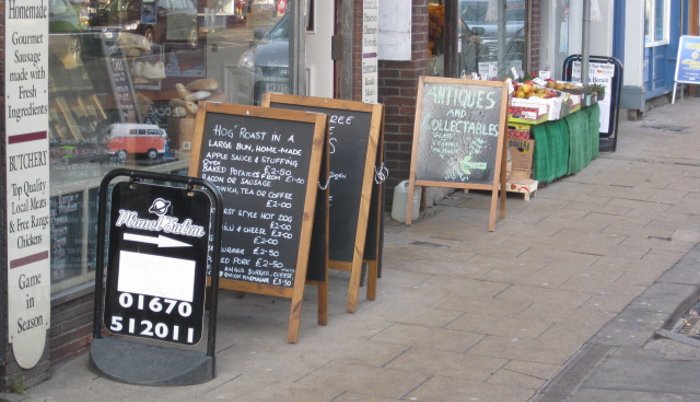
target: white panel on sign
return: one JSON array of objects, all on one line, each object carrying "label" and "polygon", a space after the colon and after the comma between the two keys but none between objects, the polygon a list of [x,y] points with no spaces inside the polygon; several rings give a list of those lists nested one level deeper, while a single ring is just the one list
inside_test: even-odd
[{"label": "white panel on sign", "polygon": [[193,301],[195,266],[195,261],[126,251],[120,251],[120,257],[118,283],[118,291],[123,292],[147,295],[191,302]]},{"label": "white panel on sign", "polygon": [[411,38],[412,4],[411,0],[385,0],[379,2],[379,19],[378,52],[379,60],[411,60],[411,54],[412,42]]}]

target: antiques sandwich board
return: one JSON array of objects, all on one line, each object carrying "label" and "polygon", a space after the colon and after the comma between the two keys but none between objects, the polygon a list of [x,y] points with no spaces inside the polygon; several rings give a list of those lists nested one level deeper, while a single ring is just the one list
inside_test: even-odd
[{"label": "antiques sandwich board", "polygon": [[220,288],[292,299],[287,341],[294,343],[298,338],[302,301],[310,250],[318,181],[324,144],[326,115],[239,105],[205,103],[200,106],[197,116],[189,174],[206,179],[215,184],[223,194],[224,208],[220,280]]},{"label": "antiques sandwich board", "polygon": [[[330,219],[329,248],[330,267],[350,272],[350,278],[346,310],[351,313],[356,311],[361,278],[363,260],[367,248],[374,253],[368,253],[368,280],[367,299],[375,300],[378,273],[379,245],[380,238],[377,234],[381,220],[369,218],[376,215],[381,206],[380,188],[374,185],[375,177],[375,166],[383,112],[383,106],[379,104],[368,104],[356,101],[267,93],[264,98],[263,105],[275,108],[292,109],[326,114],[328,118],[328,139],[330,147],[330,166],[331,172],[327,182],[331,196]],[[375,244],[365,244],[370,238]],[[374,227],[367,227],[372,220]]]},{"label": "antiques sandwich board", "polygon": [[505,171],[505,135],[508,94],[505,82],[470,80],[421,76],[419,82],[408,192],[409,196],[406,205],[406,224],[412,224],[412,195],[416,185],[465,189],[488,190],[492,192],[488,229],[494,232],[496,221],[496,212],[500,187],[500,218],[505,217],[506,188]]}]

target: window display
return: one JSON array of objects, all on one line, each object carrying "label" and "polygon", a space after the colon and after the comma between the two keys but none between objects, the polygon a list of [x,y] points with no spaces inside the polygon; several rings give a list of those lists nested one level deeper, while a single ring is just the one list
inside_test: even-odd
[{"label": "window display", "polygon": [[96,221],[96,189],[105,173],[117,167],[124,167],[165,172],[184,172],[188,164],[195,116],[201,101],[258,104],[265,91],[288,92],[291,87],[289,38],[294,27],[286,1],[230,0],[50,0],[49,123],[51,162],[51,214],[52,292],[62,291],[90,280],[94,267],[94,229]]},{"label": "window display", "polygon": [[[498,73],[499,30],[497,1],[489,0],[459,0],[459,28],[458,33],[459,71],[466,74],[477,73],[483,79],[491,79],[496,77]],[[522,76],[525,65],[525,52],[526,0],[506,0],[506,7],[505,14],[506,18],[505,29],[504,58],[507,72],[514,68]]]}]

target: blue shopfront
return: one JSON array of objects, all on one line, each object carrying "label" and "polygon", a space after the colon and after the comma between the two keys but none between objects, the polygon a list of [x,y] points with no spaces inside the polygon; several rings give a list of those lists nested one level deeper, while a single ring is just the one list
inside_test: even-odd
[{"label": "blue shopfront", "polygon": [[616,0],[614,10],[613,56],[623,61],[626,70],[621,103],[621,108],[644,111],[648,100],[672,93],[679,38],[688,31],[688,0],[647,0],[636,2]]}]

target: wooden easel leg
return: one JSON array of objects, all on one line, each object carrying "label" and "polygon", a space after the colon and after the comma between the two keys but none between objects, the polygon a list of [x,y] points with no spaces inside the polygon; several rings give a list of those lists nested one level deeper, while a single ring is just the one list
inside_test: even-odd
[{"label": "wooden easel leg", "polygon": [[506,140],[503,148],[501,160],[500,179],[500,198],[499,219],[504,219],[506,214],[506,207],[507,185],[507,156],[508,152],[507,150],[508,144]]},{"label": "wooden easel leg", "polygon": [[492,194],[490,208],[489,221],[488,230],[491,232],[495,231],[496,221],[496,210],[498,206],[498,202],[499,196],[498,191],[498,187],[494,186],[492,190]]},{"label": "wooden easel leg", "polygon": [[367,299],[373,301],[376,299],[377,284],[378,272],[378,265],[376,260],[371,262],[371,260],[367,261],[368,269],[368,276]]},{"label": "wooden easel leg", "polygon": [[318,296],[317,294],[318,305],[318,325],[326,326],[328,322],[328,280],[324,281],[318,282],[317,287]]},{"label": "wooden easel leg", "polygon": [[357,262],[353,262],[349,283],[348,296],[346,310],[349,313],[353,313],[356,311],[358,300],[358,296],[360,284],[362,264],[362,260],[357,258]]},{"label": "wooden easel leg", "polygon": [[291,300],[291,305],[289,322],[288,329],[288,343],[297,343],[299,335],[300,322],[301,318],[302,306],[302,298],[298,296],[303,292],[295,292]]}]

